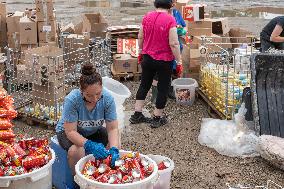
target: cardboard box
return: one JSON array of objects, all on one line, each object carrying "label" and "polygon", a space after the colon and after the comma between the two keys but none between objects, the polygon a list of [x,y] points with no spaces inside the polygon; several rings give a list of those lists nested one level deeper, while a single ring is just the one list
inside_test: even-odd
[{"label": "cardboard box", "polygon": [[39,47],[35,44],[27,45],[23,44],[21,45],[19,46],[21,46],[21,50],[22,52],[25,51],[33,49]]},{"label": "cardboard box", "polygon": [[21,19],[24,15],[24,12],[15,11],[17,12],[9,14],[8,14],[6,19],[7,23],[7,32],[10,34],[17,32],[20,32],[19,21],[20,23],[20,17]]},{"label": "cardboard box", "polygon": [[0,2],[0,13],[1,17],[0,20],[1,18],[0,26],[1,30],[0,35],[0,47],[5,47],[7,44],[7,33],[6,18],[6,3],[4,2]]},{"label": "cardboard box", "polygon": [[48,46],[50,46],[57,47],[58,45],[56,41],[51,42],[39,43],[39,47]]},{"label": "cardboard box", "polygon": [[106,32],[108,25],[106,21],[103,16],[99,13],[90,13],[88,14],[84,14],[83,16],[83,20],[82,33],[85,32],[89,32],[91,35],[91,37],[97,37],[95,36],[105,37]]},{"label": "cardboard box", "polygon": [[212,34],[212,28],[190,28],[192,29],[188,30],[188,33],[192,36],[202,36],[200,35],[211,36]]},{"label": "cardboard box", "polygon": [[179,10],[180,13],[182,13],[182,7],[187,5],[189,1],[190,0],[177,0],[175,7],[178,11]]},{"label": "cardboard box", "polygon": [[73,34],[75,33],[75,27],[73,23],[69,23],[69,24],[64,26],[61,28],[61,32],[67,32]]},{"label": "cardboard box", "polygon": [[138,43],[138,39],[124,39],[118,38],[117,41],[117,53],[120,54],[129,54],[136,57],[138,56],[138,49],[139,51]]},{"label": "cardboard box", "polygon": [[117,54],[113,56],[113,64],[115,72],[120,73],[130,72],[131,73],[136,73],[137,71],[137,62],[138,64],[137,58],[130,56],[132,55],[126,54]]},{"label": "cardboard box", "polygon": [[35,0],[36,9],[36,13],[37,21],[44,21],[45,19],[44,3],[43,0]]},{"label": "cardboard box", "polygon": [[47,15],[47,20],[50,21],[54,21],[55,19],[55,12],[53,0],[46,0]]},{"label": "cardboard box", "polygon": [[189,22],[199,21],[203,19],[204,19],[205,9],[205,5],[203,4],[191,4],[189,5],[183,6],[182,11],[183,19],[186,20],[191,21]]},{"label": "cardboard box", "polygon": [[20,48],[20,36],[19,32],[14,32],[16,33],[7,33],[7,37],[8,47],[10,48],[14,48],[12,49],[16,48]]},{"label": "cardboard box", "polygon": [[57,34],[56,28],[57,29],[56,21],[48,21],[46,22],[38,22],[38,38],[40,43],[44,43],[52,41],[55,41]]},{"label": "cardboard box", "polygon": [[20,44],[37,44],[37,22],[34,20],[30,18],[26,17],[22,17],[20,20],[19,24],[20,28]]},{"label": "cardboard box", "polygon": [[235,48],[237,48],[241,46],[243,42],[244,43],[251,43],[251,38],[248,37],[253,35],[252,34],[252,33],[246,30],[239,28],[231,28],[229,32],[229,36],[231,37],[231,43],[233,43],[232,47]]},{"label": "cardboard box", "polygon": [[63,53],[63,49],[61,48],[50,46],[42,46],[44,47],[40,47],[29,50],[24,52],[25,56],[25,64],[30,72],[30,76],[34,76],[34,83],[41,85],[42,85],[42,81],[47,80],[50,82],[56,82],[57,78],[65,77],[64,76],[65,72],[64,67]]},{"label": "cardboard box", "polygon": [[66,94],[65,90],[64,81],[65,80],[59,80],[58,83],[47,83],[44,85],[33,84],[33,89],[31,95],[32,93],[33,98],[33,102],[51,106],[55,106],[57,102],[62,102]]},{"label": "cardboard box", "polygon": [[229,18],[220,18],[218,19],[212,19],[212,32],[213,34],[222,35],[228,33],[230,30],[228,19]]}]

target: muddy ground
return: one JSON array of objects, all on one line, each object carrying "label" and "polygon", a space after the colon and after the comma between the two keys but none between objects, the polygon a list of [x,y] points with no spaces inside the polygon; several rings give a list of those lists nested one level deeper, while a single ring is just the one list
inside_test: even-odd
[{"label": "muddy ground", "polygon": [[[166,111],[169,117],[170,122],[167,126],[156,129],[152,129],[145,124],[137,125],[133,126],[126,123],[126,127],[122,137],[122,143],[123,149],[139,151],[144,154],[161,154],[170,157],[175,163],[175,169],[172,176],[171,187],[173,189],[184,188],[198,189],[205,188],[215,189],[228,188],[225,183],[238,184],[264,185],[267,180],[272,180],[284,186],[284,176],[283,171],[276,169],[260,158],[247,158],[245,159],[225,157],[206,147],[200,145],[197,141],[200,128],[201,119],[208,116],[204,102],[200,100],[196,100],[195,104],[191,107],[179,106],[174,101],[170,100]],[[284,2],[279,0],[269,1],[260,0],[258,1],[244,1],[229,0],[220,2],[214,1],[206,1],[208,7],[212,12],[212,17],[229,16],[230,23],[231,27],[241,27],[253,32],[257,35],[263,26],[269,21],[268,17],[283,13]],[[77,22],[80,14],[86,12],[100,12],[106,16],[110,25],[131,24],[139,24],[144,13],[153,9],[153,6],[142,2],[140,7],[131,7],[131,4],[123,7],[88,7],[81,5],[86,1],[55,0],[56,4],[58,22],[65,24],[71,21]],[[55,134],[54,132],[38,126],[31,127],[20,121],[15,121],[16,125],[15,129],[16,133],[27,134],[31,136],[40,137],[44,136],[49,137]],[[27,7],[31,6],[32,0],[8,0],[8,11],[23,10]],[[131,98],[125,102],[126,112],[133,110],[134,102],[134,95],[137,89],[139,83],[135,82],[127,82],[126,84],[132,92]],[[261,6],[270,6],[277,7],[277,9],[269,12],[267,14],[260,11],[253,12],[246,10],[251,7],[254,9]],[[148,100],[147,109],[151,110],[152,107]]]}]

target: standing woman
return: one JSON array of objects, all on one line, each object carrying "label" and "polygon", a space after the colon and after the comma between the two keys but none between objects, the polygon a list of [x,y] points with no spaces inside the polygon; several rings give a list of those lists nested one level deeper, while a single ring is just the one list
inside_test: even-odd
[{"label": "standing woman", "polygon": [[[182,72],[182,63],[178,38],[175,18],[169,13],[173,4],[173,0],[155,0],[154,3],[156,10],[148,13],[144,16],[138,37],[140,56],[141,60],[142,72],[141,84],[136,95],[135,112],[130,119],[130,123],[135,124],[145,122],[150,123],[151,128],[156,128],[166,124],[168,122],[166,117],[164,115],[163,111],[166,105],[173,65],[173,60],[177,60],[177,65],[176,69],[179,74]],[[158,76],[158,83],[157,88],[158,90],[156,102],[156,107],[153,114],[153,119],[147,118],[142,114],[142,110],[146,96],[152,85],[155,74]]]},{"label": "standing woman", "polygon": [[[95,70],[92,64],[87,64],[82,67],[82,74],[80,80],[80,89],[73,89],[65,98],[62,116],[56,127],[56,132],[59,143],[68,153],[68,157],[69,165],[72,170],[73,174],[75,174],[75,163],[87,154],[93,154],[96,159],[106,159],[110,154],[112,158],[111,161],[113,167],[115,162],[119,157],[118,144],[119,139],[118,132],[118,124],[115,104],[114,99],[102,86],[102,78]],[[108,151],[106,148],[107,146],[111,148]],[[104,122],[106,123],[106,127],[103,126]]]}]

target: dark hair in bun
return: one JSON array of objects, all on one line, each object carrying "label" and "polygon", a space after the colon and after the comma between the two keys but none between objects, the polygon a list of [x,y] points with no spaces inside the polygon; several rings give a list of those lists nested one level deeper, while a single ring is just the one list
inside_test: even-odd
[{"label": "dark hair in bun", "polygon": [[155,8],[170,9],[173,5],[173,1],[171,0],[155,0],[154,3]]},{"label": "dark hair in bun", "polygon": [[96,72],[96,70],[92,64],[89,63],[82,66],[82,71],[81,69],[82,74],[80,78],[80,87],[82,91],[86,89],[89,85],[97,84],[102,85],[102,79],[99,73]]}]

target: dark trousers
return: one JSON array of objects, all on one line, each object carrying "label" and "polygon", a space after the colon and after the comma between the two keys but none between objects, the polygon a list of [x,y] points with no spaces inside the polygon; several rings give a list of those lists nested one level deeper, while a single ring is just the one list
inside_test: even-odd
[{"label": "dark trousers", "polygon": [[284,43],[277,43],[269,41],[266,40],[261,38],[261,52],[265,52],[270,48],[272,48],[280,50],[284,50]]},{"label": "dark trousers", "polygon": [[[108,143],[108,136],[107,129],[104,127],[100,126],[96,132],[94,134],[84,138],[88,138],[86,139],[99,143],[101,143],[106,147]],[[69,149],[73,144],[67,137],[65,131],[60,132],[56,133],[58,140],[58,141],[60,145],[64,150],[68,151]]]},{"label": "dark trousers", "polygon": [[170,61],[154,60],[151,56],[147,55],[143,55],[143,59],[141,63],[142,69],[142,73],[141,82],[138,91],[136,95],[136,100],[145,100],[146,97],[152,85],[153,79],[156,74],[157,74],[158,86],[157,84],[158,94],[157,92],[156,107],[158,109],[164,109],[167,101],[167,98],[169,90],[169,86],[171,81],[172,67],[172,61]]}]

